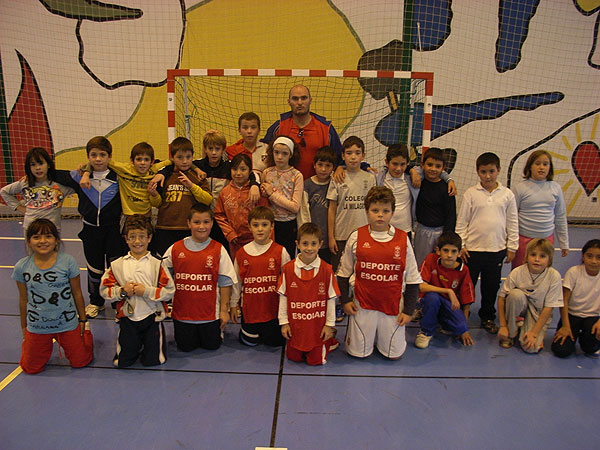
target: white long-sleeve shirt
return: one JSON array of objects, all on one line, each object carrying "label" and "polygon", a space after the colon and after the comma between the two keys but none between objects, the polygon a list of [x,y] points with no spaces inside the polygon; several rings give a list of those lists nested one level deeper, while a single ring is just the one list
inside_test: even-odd
[{"label": "white long-sleeve shirt", "polygon": [[497,252],[506,249],[513,251],[518,250],[518,213],[514,194],[507,188],[498,182],[497,187],[489,193],[480,183],[469,188],[465,191],[458,215],[455,230],[460,236],[463,242],[463,247],[470,251]]}]

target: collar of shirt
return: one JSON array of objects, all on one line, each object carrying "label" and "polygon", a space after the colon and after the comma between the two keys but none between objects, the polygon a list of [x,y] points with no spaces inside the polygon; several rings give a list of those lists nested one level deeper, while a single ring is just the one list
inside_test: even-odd
[{"label": "collar of shirt", "polygon": [[124,257],[125,260],[134,259],[141,261],[147,259],[148,259],[151,257],[151,253],[148,251],[145,255],[138,259],[131,255],[131,252],[128,252]]},{"label": "collar of shirt", "polygon": [[451,270],[455,270],[460,272],[462,268],[462,261],[461,261],[457,259],[457,261],[458,265],[454,268],[453,269],[449,269],[442,265],[441,258],[438,258],[437,261],[438,266],[440,266],[446,269]]},{"label": "collar of shirt", "polygon": [[93,173],[92,177],[95,179],[104,179],[108,175],[110,170],[108,169],[104,171],[93,171]]},{"label": "collar of shirt", "polygon": [[273,240],[269,240],[269,242],[263,245],[259,244],[255,241],[253,241],[249,243],[244,246],[244,250],[251,256],[256,256],[260,255],[264,253],[269,249],[272,244]]},{"label": "collar of shirt", "polygon": [[403,184],[401,183],[406,183],[405,177],[404,173],[401,177],[393,177],[388,170],[387,172],[386,170],[385,181],[392,183],[398,183]]},{"label": "collar of shirt", "polygon": [[301,279],[309,279],[313,278],[318,271],[320,267],[321,263],[321,259],[317,256],[310,264],[305,264],[298,256],[295,260],[294,265],[295,272],[297,276]]},{"label": "collar of shirt", "polygon": [[483,191],[491,195],[492,194],[501,189],[504,186],[500,183],[502,182],[497,181],[497,186],[490,192],[481,185],[481,183],[477,183],[476,187],[477,187],[478,190]]}]

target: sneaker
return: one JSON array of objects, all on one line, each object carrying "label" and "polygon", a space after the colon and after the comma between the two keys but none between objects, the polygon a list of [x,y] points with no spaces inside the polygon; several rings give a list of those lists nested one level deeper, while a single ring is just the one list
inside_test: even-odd
[{"label": "sneaker", "polygon": [[498,327],[496,323],[492,320],[481,321],[481,327],[491,334],[497,334],[498,332]]},{"label": "sneaker", "polygon": [[598,351],[590,353],[584,353],[584,355],[588,357],[593,358],[595,359],[600,357],[600,350],[598,350]]},{"label": "sneaker", "polygon": [[518,327],[522,327],[524,324],[524,317],[522,316],[517,316],[515,319],[517,328]]},{"label": "sneaker", "polygon": [[505,339],[500,339],[499,344],[502,348],[508,349],[514,346],[514,340],[511,338],[507,338]]},{"label": "sneaker", "polygon": [[415,341],[415,345],[417,348],[424,349],[428,347],[431,340],[433,336],[429,336],[424,333],[423,331],[419,331],[419,332],[416,337]]},{"label": "sneaker", "polygon": [[341,304],[337,304],[336,307],[336,322],[341,322],[344,318],[345,314],[343,310],[343,308]]},{"label": "sneaker", "polygon": [[103,306],[99,306],[92,304],[90,304],[86,306],[85,311],[87,317],[90,318],[94,318],[98,316],[99,312],[105,309],[105,307]]}]

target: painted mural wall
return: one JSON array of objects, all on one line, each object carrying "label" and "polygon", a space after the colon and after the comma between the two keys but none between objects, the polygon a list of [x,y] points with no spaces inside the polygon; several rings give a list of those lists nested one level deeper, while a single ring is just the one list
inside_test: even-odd
[{"label": "painted mural wall", "polygon": [[[201,2],[178,0],[129,0],[116,3],[89,2],[82,0],[3,0],[0,4],[0,126],[2,133],[1,183],[21,177],[25,152],[33,146],[41,145],[55,153],[58,168],[71,168],[85,160],[84,144],[93,135],[108,135],[115,149],[114,158],[125,161],[133,144],[143,140],[152,143],[160,159],[167,156],[166,70],[170,68],[286,68],[406,70],[408,53],[409,70],[434,72],[434,98],[431,145],[444,148],[451,159],[450,169],[461,191],[477,181],[473,163],[478,154],[491,150],[502,156],[502,183],[519,183],[524,162],[530,152],[543,147],[553,155],[556,177],[565,192],[570,219],[600,218],[597,199],[600,182],[600,50],[599,45],[600,0],[481,0],[413,0],[412,16],[405,17],[403,1],[315,0],[296,1],[280,0],[216,0]],[[333,123],[344,137],[356,133],[367,143],[367,158],[374,167],[382,167],[386,146],[406,138],[402,127],[404,111],[394,103],[403,96],[399,82],[382,85],[355,85],[360,101],[347,101],[347,91],[313,89],[313,111],[330,111],[333,103],[348,108],[355,119],[346,123]],[[424,107],[417,97],[411,109],[410,138],[415,145],[420,141]],[[250,111],[261,102],[255,92],[222,93],[223,102],[232,101]],[[280,90],[280,110],[262,117],[264,130],[286,107],[287,87]],[[229,139],[236,139],[236,118],[225,131]]]}]

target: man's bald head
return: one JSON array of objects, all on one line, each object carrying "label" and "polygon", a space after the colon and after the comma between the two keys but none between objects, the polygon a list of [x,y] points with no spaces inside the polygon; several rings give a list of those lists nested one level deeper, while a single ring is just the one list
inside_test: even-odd
[{"label": "man's bald head", "polygon": [[310,91],[305,85],[300,84],[293,86],[290,90],[288,96],[289,99],[291,99],[293,95],[307,95],[309,99],[310,97],[311,99]]}]

